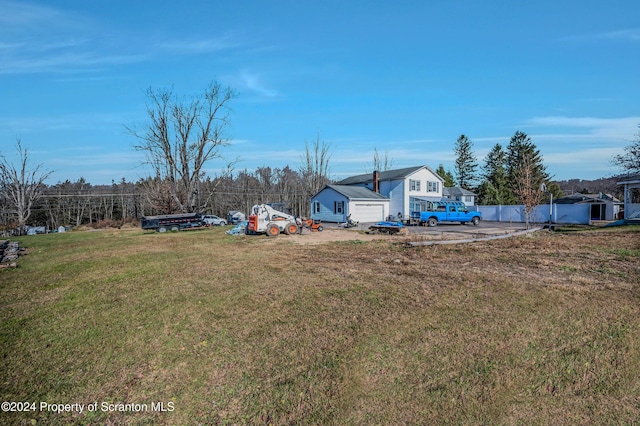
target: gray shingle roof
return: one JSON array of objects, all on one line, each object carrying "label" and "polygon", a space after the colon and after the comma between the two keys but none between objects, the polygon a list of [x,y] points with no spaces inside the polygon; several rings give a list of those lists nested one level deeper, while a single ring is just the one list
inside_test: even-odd
[{"label": "gray shingle roof", "polygon": [[[415,166],[411,167],[380,172],[380,181],[387,181],[399,179],[402,179],[423,168],[426,168],[437,176],[439,176],[427,166]],[[339,185],[348,185],[367,184],[373,182],[373,173],[369,173],[350,177],[336,183]]]},{"label": "gray shingle roof", "polygon": [[621,203],[621,201],[609,194],[584,194],[578,193],[561,197],[554,200],[555,204],[574,204],[586,202],[592,202],[601,203],[606,202]]},{"label": "gray shingle roof", "polygon": [[388,200],[388,198],[367,188],[362,186],[346,185],[340,185],[337,184],[333,185],[327,185],[326,187],[330,188],[341,194],[351,200]]},{"label": "gray shingle roof", "polygon": [[631,184],[635,184],[640,183],[640,175],[628,175],[619,179],[622,179],[616,183],[618,184],[616,185]]},{"label": "gray shingle roof", "polygon": [[475,196],[476,194],[463,188],[457,187],[444,187],[443,190],[443,195],[462,196]]}]

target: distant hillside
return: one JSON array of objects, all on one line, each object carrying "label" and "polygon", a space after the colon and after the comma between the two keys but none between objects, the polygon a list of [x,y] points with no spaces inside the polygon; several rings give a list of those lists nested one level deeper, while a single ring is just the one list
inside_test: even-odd
[{"label": "distant hillside", "polygon": [[573,179],[561,181],[556,181],[566,196],[576,193],[601,193],[599,192],[610,194],[620,199],[623,197],[623,188],[615,183],[620,181],[621,177],[610,177],[594,180],[589,180]]}]

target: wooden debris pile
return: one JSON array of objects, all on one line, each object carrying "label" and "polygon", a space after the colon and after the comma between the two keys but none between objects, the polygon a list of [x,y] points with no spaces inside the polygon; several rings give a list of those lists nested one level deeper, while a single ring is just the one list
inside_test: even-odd
[{"label": "wooden debris pile", "polygon": [[19,255],[24,249],[20,248],[18,242],[12,242],[8,240],[0,241],[0,270],[8,268],[17,268],[17,260]]}]

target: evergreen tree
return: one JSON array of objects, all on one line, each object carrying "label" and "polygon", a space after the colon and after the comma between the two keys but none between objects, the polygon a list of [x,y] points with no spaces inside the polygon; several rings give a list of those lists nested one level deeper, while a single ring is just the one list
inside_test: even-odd
[{"label": "evergreen tree", "polygon": [[507,177],[505,167],[506,155],[501,145],[497,143],[486,156],[482,174],[483,180],[482,184],[478,187],[478,193],[480,200],[480,204],[487,205],[505,205],[512,204],[515,200],[511,193],[507,181]]},{"label": "evergreen tree", "polygon": [[[530,137],[521,131],[517,131],[511,139],[507,148],[506,159],[506,173],[509,186],[515,197],[517,203],[523,203],[523,193],[539,189],[543,183],[549,181],[549,176],[544,165],[540,152],[532,141]],[[522,187],[524,182],[526,182],[526,188]]]},{"label": "evergreen tree", "polygon": [[451,171],[449,170],[445,170],[443,164],[439,164],[438,168],[436,170],[436,174],[438,174],[443,180],[444,178],[444,187],[455,187],[455,180],[453,175]]},{"label": "evergreen tree", "polygon": [[454,150],[456,157],[454,168],[457,180],[458,186],[467,190],[471,190],[477,179],[476,172],[478,166],[476,158],[472,151],[473,142],[463,134],[458,139],[455,145]]}]

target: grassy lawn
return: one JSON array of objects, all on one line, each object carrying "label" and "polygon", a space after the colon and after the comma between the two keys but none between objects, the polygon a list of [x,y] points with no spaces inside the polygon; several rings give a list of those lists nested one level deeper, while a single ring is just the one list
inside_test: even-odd
[{"label": "grassy lawn", "polygon": [[[0,412],[1,424],[366,424],[632,424],[640,418],[640,226],[565,233],[540,232],[530,236],[465,245],[410,248],[389,242],[340,242],[299,246],[286,237],[228,237],[222,228],[162,234],[115,230],[31,236],[19,240],[30,252],[19,260],[19,268],[0,272],[0,400],[37,403],[25,412]],[[55,407],[40,404],[80,404],[85,411],[54,413]]]}]

